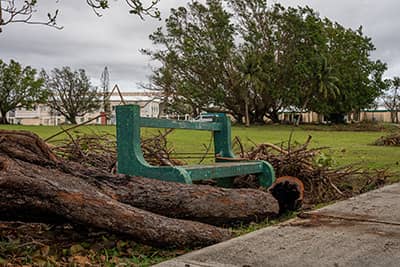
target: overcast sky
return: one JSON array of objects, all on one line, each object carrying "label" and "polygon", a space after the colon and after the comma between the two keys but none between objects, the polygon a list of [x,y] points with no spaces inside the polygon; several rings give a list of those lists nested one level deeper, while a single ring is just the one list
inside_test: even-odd
[{"label": "overcast sky", "polygon": [[[103,12],[103,17],[97,17],[86,4],[85,0],[61,0],[57,3],[53,0],[40,0],[38,9],[46,11],[60,9],[58,24],[64,26],[64,30],[58,30],[43,26],[18,24],[12,24],[5,26],[0,34],[0,59],[7,61],[14,59],[24,65],[30,65],[36,68],[49,70],[56,67],[69,66],[75,69],[80,68],[85,69],[95,85],[97,84],[104,66],[109,66],[111,84],[118,83],[123,91],[129,91],[138,90],[138,83],[148,83],[148,77],[151,72],[149,57],[140,54],[140,48],[153,48],[147,36],[164,23],[148,18],[144,21],[136,16],[128,14],[127,7],[124,0],[111,1],[111,8]],[[366,35],[371,37],[377,49],[373,54],[373,58],[382,60],[388,64],[387,77],[400,76],[400,17],[398,13],[400,9],[400,0],[284,0],[279,2],[287,6],[309,5],[319,12],[322,17],[327,17],[347,27],[356,28],[362,24]],[[163,18],[167,18],[170,8],[185,4],[189,1],[161,0],[159,6]],[[37,16],[45,15],[38,12]]]}]

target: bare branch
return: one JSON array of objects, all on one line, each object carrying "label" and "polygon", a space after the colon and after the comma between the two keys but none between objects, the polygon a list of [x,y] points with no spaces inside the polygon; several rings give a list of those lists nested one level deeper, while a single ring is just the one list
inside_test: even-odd
[{"label": "bare branch", "polygon": [[[47,13],[47,20],[39,21],[33,20],[33,16],[36,12],[37,0],[27,0],[23,1],[11,0],[0,0],[0,33],[2,30],[2,26],[12,23],[20,23],[31,24],[44,25],[58,29],[63,29],[62,26],[57,25],[56,20],[59,13],[58,9],[53,12],[55,13]],[[156,6],[160,0],[152,0],[146,7],[142,2],[142,0],[125,0],[129,8],[129,13],[137,15],[142,19],[146,16],[160,19],[160,13]],[[86,0],[86,2],[97,16],[102,16],[101,10],[109,8],[109,0]]]},{"label": "bare branch", "polygon": [[37,0],[24,1],[23,4],[16,4],[16,0],[0,0],[0,32],[3,31],[1,27],[11,23],[24,23],[29,24],[44,25],[52,27],[58,29],[62,29],[63,27],[57,25],[56,20],[60,10],[56,10],[53,14],[49,13],[47,15],[47,20],[43,21],[36,21],[32,20],[32,15],[38,11],[35,8],[37,4]]}]

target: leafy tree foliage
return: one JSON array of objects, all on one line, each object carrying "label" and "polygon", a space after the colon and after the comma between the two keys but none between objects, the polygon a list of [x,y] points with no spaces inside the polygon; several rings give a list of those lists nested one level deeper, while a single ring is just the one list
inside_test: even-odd
[{"label": "leafy tree foliage", "polygon": [[48,75],[42,70],[42,75],[45,79],[45,86],[50,92],[48,103],[51,108],[64,116],[71,124],[77,124],[76,117],[83,116],[88,113],[99,108],[100,106],[100,95],[95,87],[92,86],[84,70],[80,69],[76,71],[71,70],[69,67],[64,67],[60,69],[56,68]]},{"label": "leafy tree foliage", "polygon": [[326,19],[325,22],[325,33],[328,37],[328,41],[327,46],[328,50],[325,54],[331,67],[331,75],[337,78],[336,84],[340,90],[340,94],[318,103],[316,101],[310,105],[310,109],[320,113],[326,114],[337,113],[343,114],[355,110],[359,110],[369,106],[382,92],[385,87],[382,77],[387,65],[378,60],[376,61],[370,59],[370,54],[375,48],[370,38],[363,35],[362,28],[356,30],[346,29],[337,23],[333,23]]},{"label": "leafy tree foliage", "polygon": [[29,66],[23,67],[17,62],[12,59],[8,65],[0,59],[0,124],[7,124],[8,122],[6,117],[6,113],[17,108],[32,108],[33,106],[46,100],[47,96],[47,91],[42,88],[43,83],[43,79],[36,77],[36,70]]},{"label": "leafy tree foliage", "polygon": [[189,4],[187,9],[183,7],[171,10],[171,15],[166,21],[166,34],[160,28],[149,37],[156,44],[166,48],[155,52],[143,50],[143,52],[151,55],[153,59],[161,62],[162,66],[154,73],[153,80],[154,87],[164,91],[170,109],[180,112],[187,112],[196,115],[202,110],[213,110],[217,108],[233,110],[241,114],[241,107],[236,106],[237,100],[240,96],[240,86],[241,78],[236,65],[237,58],[235,54],[236,48],[234,42],[234,28],[230,20],[230,15],[224,10],[220,1],[208,0],[206,6],[198,2],[193,2]]},{"label": "leafy tree foliage", "polygon": [[286,8],[278,4],[268,6],[266,0],[209,0],[204,4],[193,0],[187,7],[173,9],[164,29],[160,28],[149,37],[160,50],[144,52],[160,63],[161,67],[155,70],[152,77],[154,87],[164,92],[170,109],[180,112],[196,114],[201,110],[230,112],[240,123],[244,117],[246,122],[262,122],[265,116],[275,122],[279,122],[278,113],[284,109],[291,109],[299,111],[313,111],[326,115],[334,113],[341,114],[366,107],[381,93],[384,86],[382,75],[387,66],[379,61],[370,60],[369,54],[375,49],[370,38],[363,35],[361,27],[356,30],[348,29],[327,19],[320,18],[317,12],[308,7]]}]

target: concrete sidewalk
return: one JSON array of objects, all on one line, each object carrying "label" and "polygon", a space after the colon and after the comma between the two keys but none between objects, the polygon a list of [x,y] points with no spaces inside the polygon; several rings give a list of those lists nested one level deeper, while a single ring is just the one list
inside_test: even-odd
[{"label": "concrete sidewalk", "polygon": [[297,218],[276,226],[269,227],[237,238],[184,255],[175,259],[158,264],[159,267],[204,267],[213,266],[218,267],[239,266],[243,267],[270,266],[394,266],[400,266],[400,184],[394,184],[326,207],[306,214],[301,218]]}]

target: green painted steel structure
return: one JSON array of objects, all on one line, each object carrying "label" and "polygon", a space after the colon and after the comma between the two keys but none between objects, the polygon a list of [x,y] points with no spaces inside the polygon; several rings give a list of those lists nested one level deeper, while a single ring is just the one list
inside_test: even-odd
[{"label": "green painted steel structure", "polygon": [[[147,118],[140,117],[140,106],[136,105],[125,105],[116,107],[117,123],[118,172],[124,174],[147,177],[162,180],[192,184],[192,181],[208,179],[218,179],[217,182],[222,186],[228,187],[232,185],[234,177],[242,175],[251,174],[257,175],[261,186],[268,187],[275,181],[275,175],[272,167],[267,161],[258,161],[238,160],[235,156],[231,149],[231,127],[229,118],[224,114],[212,114],[213,122],[197,122]],[[213,131],[216,164],[207,165],[165,166],[152,166],[144,159],[141,147],[141,142],[140,131],[141,127],[186,129]]]}]

